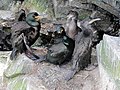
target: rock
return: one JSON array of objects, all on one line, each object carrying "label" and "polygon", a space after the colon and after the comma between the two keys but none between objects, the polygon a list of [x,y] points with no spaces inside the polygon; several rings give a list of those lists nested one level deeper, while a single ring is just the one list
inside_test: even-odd
[{"label": "rock", "polygon": [[9,58],[8,68],[5,70],[4,74],[4,78],[7,79],[8,83],[7,81],[7,90],[19,90],[21,87],[21,90],[26,90],[27,86],[27,84],[28,80],[29,82],[28,77],[33,71],[34,63],[28,58],[23,54],[19,55],[15,61],[11,61]]},{"label": "rock", "polygon": [[[5,77],[9,78],[13,78],[20,75],[30,74],[32,72],[33,64],[32,60],[31,60],[28,58],[23,54],[19,55],[15,61],[11,61],[9,64],[9,68],[7,68],[4,74],[5,74]],[[21,58],[22,58],[22,59],[21,60]]]},{"label": "rock", "polygon": [[103,40],[101,41],[99,45],[97,45],[97,56],[99,68],[101,80],[102,82],[101,81],[102,85],[101,90],[120,90],[120,37],[115,37],[107,35],[104,35]]},{"label": "rock", "polygon": [[5,20],[14,20],[15,19],[15,15],[14,12],[5,10],[0,10],[0,19]]},{"label": "rock", "polygon": [[[99,85],[99,83],[95,83],[99,81],[98,78],[99,77],[98,73],[99,73],[97,68],[94,70],[89,72],[87,71],[82,71],[76,74],[74,78],[71,80],[67,82],[64,79],[65,76],[68,72],[71,67],[70,63],[66,64],[62,65],[64,66],[59,66],[61,67],[49,63],[43,62],[35,64],[37,63],[35,63],[31,60],[24,55],[26,54],[20,54],[15,61],[11,61],[9,58],[9,56],[11,52],[0,52],[0,62],[4,64],[2,68],[9,66],[8,67],[5,71],[1,68],[0,71],[4,71],[4,77],[2,80],[3,75],[2,78],[0,75],[0,90],[36,90],[83,90],[85,87],[86,89],[89,83],[90,89],[91,90],[100,90],[97,88]],[[88,83],[87,85],[84,83]],[[3,83],[2,81],[3,79]]]},{"label": "rock", "polygon": [[[44,64],[42,63],[39,65],[36,64],[31,60],[24,55],[26,54],[20,54],[17,58],[16,60],[12,61],[9,59],[9,55],[8,58],[8,67],[4,72],[4,85],[6,85],[6,90],[19,90],[21,87],[21,90],[28,90],[26,89],[30,90],[53,90],[55,89],[57,84],[54,84],[60,82],[58,81],[58,77],[60,77],[59,79],[63,78],[63,74],[64,72],[61,74],[59,74],[59,70],[61,70],[56,67],[56,66],[51,64],[49,67],[49,65],[44,63]],[[47,89],[47,86],[42,83],[42,82],[47,83],[48,87],[50,84],[51,89]],[[52,77],[47,77],[50,76]]]},{"label": "rock", "polygon": [[12,0],[0,0],[0,9],[6,10],[8,7],[11,1]]},{"label": "rock", "polygon": [[[36,76],[37,67],[35,63],[24,55],[25,54],[20,54],[15,61],[12,61],[10,60],[8,55],[7,54],[7,52],[5,56],[8,56],[7,60],[8,59],[9,60],[7,66],[8,64],[8,68],[4,71],[4,83],[2,84],[6,85],[6,89],[4,90],[21,90],[19,89],[24,90],[47,90],[39,80]],[[3,69],[1,70],[0,68],[1,71],[5,70]]]},{"label": "rock", "polygon": [[7,67],[8,66],[7,63],[8,59],[7,61],[7,56],[11,53],[7,51],[3,52],[0,51],[0,90],[4,90],[3,87],[4,87],[3,80],[3,75],[4,71]]}]

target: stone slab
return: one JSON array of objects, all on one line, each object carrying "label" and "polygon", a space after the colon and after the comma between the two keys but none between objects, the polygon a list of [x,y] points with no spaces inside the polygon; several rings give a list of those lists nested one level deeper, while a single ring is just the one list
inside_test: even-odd
[{"label": "stone slab", "polygon": [[0,10],[0,19],[5,20],[14,20],[15,18],[15,13],[11,11],[4,10]]},{"label": "stone slab", "polygon": [[99,67],[100,74],[102,82],[102,90],[120,90],[120,37],[115,37],[107,35],[104,35],[103,40],[101,41],[99,45],[97,45],[97,56]]}]

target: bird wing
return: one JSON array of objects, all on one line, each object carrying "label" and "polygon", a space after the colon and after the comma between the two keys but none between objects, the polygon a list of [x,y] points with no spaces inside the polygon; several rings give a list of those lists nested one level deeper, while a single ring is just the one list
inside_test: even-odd
[{"label": "bird wing", "polygon": [[21,21],[16,23],[12,26],[12,33],[14,33],[18,31],[19,31],[19,32],[30,28],[30,27],[25,21]]},{"label": "bird wing", "polygon": [[[22,41],[21,39],[22,39],[21,34],[23,34],[24,32],[29,32],[30,30],[29,28],[31,27],[25,21],[18,22],[14,24],[12,27],[12,31],[11,32],[12,33],[11,40],[12,40],[12,45],[13,45],[13,47],[15,46],[15,42],[18,42],[19,41],[20,44]],[[18,40],[18,39],[20,39]],[[21,41],[20,40],[21,40]]]},{"label": "bird wing", "polygon": [[29,32],[30,30],[30,26],[24,21],[20,21],[22,22],[18,22],[13,25],[11,29],[12,29],[11,34],[12,32],[12,39],[19,37],[19,35],[20,35],[25,32]]}]

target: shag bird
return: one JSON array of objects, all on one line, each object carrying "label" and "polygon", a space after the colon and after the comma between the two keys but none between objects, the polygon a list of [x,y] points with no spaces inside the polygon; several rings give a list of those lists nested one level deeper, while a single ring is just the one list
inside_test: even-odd
[{"label": "shag bird", "polygon": [[74,40],[75,40],[75,35],[79,32],[77,31],[82,31],[77,25],[78,15],[79,14],[75,11],[70,10],[67,16],[66,29],[66,33],[68,36],[69,37]]},{"label": "shag bird", "polygon": [[72,67],[70,72],[66,75],[65,80],[67,80],[67,81],[71,79],[72,79],[72,78],[79,70],[83,69],[89,65],[87,64],[91,64],[91,58],[90,60],[92,48],[92,41],[94,33],[93,30],[94,29],[91,24],[96,21],[102,20],[99,18],[95,18],[97,19],[88,20],[90,21],[86,20],[85,21],[81,23],[81,26],[82,32],[78,32],[78,33],[75,38],[75,46],[72,59],[71,58],[72,63]]},{"label": "shag bird", "polygon": [[[57,42],[54,44],[49,48],[47,56],[47,61],[51,63],[60,65],[61,64],[66,61],[70,60],[71,57],[74,49],[75,43],[76,42],[67,36],[65,31],[63,27],[61,27],[61,29],[57,31],[56,30],[55,36],[56,34],[55,39],[57,38],[58,39],[56,40],[60,42]],[[59,38],[61,40],[58,40]]]},{"label": "shag bird", "polygon": [[32,54],[35,58],[40,58],[37,56],[31,51],[30,46],[33,45],[38,38],[39,37],[39,33],[41,26],[40,21],[40,17],[37,12],[32,12],[28,14],[25,20],[26,21],[20,21],[15,23],[12,27],[12,34],[11,38],[12,44],[13,49],[11,54],[10,57],[11,60],[16,59],[16,58],[19,53],[23,53],[27,51]]}]

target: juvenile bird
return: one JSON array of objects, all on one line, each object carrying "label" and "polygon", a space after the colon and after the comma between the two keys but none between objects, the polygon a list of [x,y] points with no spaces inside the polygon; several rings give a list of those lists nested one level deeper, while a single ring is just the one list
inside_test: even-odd
[{"label": "juvenile bird", "polygon": [[56,30],[56,35],[58,36],[54,37],[58,39],[56,40],[60,39],[62,39],[58,41],[60,42],[57,42],[50,47],[48,51],[47,57],[47,61],[51,63],[60,65],[61,64],[66,61],[70,60],[71,57],[74,49],[75,43],[76,42],[67,36],[65,31],[63,27],[61,27],[61,29],[57,31]]},{"label": "juvenile bird", "polygon": [[77,25],[78,15],[79,14],[75,11],[70,10],[67,16],[66,29],[66,33],[68,36],[69,37],[74,40],[75,40],[75,35],[79,32],[77,31],[82,31]]}]

